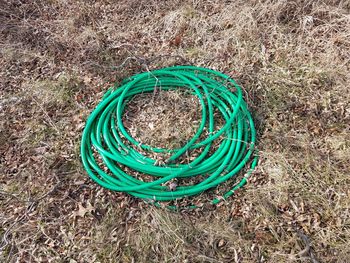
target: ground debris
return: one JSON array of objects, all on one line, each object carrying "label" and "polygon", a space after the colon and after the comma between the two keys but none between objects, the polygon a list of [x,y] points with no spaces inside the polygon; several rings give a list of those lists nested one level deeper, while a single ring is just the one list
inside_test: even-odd
[{"label": "ground debris", "polygon": [[[349,102],[350,6],[346,0],[317,2],[300,0],[288,1],[151,1],[141,0],[119,1],[117,5],[109,2],[39,1],[2,1],[0,12],[0,262],[287,262],[307,260],[313,262],[348,262],[350,253],[349,244],[350,193],[349,182],[350,145],[349,128],[350,119]],[[184,64],[209,67],[229,74],[243,87],[245,99],[253,113],[258,132],[259,165],[246,186],[219,206],[212,206],[207,202],[221,189],[214,189],[196,198],[202,209],[174,212],[160,209],[124,194],[103,189],[88,178],[81,166],[79,152],[81,133],[87,117],[107,90],[117,88],[123,79],[137,73],[162,67]],[[130,102],[124,125],[134,137],[146,143],[176,148],[190,138],[198,125],[201,111],[198,102],[189,94],[164,92],[157,86],[153,95],[139,97]],[[200,150],[187,153],[182,160],[185,164],[199,154]],[[163,165],[169,156],[159,156],[158,165]],[[193,199],[182,200],[183,205],[190,205]]]}]

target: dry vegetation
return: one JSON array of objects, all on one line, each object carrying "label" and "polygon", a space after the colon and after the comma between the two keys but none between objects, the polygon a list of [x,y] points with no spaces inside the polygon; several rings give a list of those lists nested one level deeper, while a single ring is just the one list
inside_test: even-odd
[{"label": "dry vegetation", "polygon": [[[89,1],[30,1],[10,0],[0,2],[0,232],[1,262],[324,262],[350,262],[350,129],[350,73],[350,4],[348,0],[204,1],[161,0]],[[181,55],[190,64],[215,68],[233,76],[244,88],[259,131],[260,163],[248,185],[214,210],[171,212],[149,206],[124,194],[107,191],[92,182],[82,169],[79,157],[79,143],[82,129],[87,116],[110,85],[134,73],[163,66],[184,63],[181,59],[173,57],[153,59],[160,55]],[[159,127],[171,111],[167,111],[153,122]],[[141,118],[139,122],[146,128],[153,128]],[[168,139],[157,143],[174,142],[170,134]],[[123,67],[116,67],[129,58]]]}]

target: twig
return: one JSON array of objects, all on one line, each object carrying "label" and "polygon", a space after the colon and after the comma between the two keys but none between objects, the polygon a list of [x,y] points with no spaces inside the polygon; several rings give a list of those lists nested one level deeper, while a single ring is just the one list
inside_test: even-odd
[{"label": "twig", "polygon": [[60,131],[51,118],[48,114],[46,110],[44,108],[34,97],[35,96],[30,95],[30,96],[34,102],[38,105],[47,118],[49,123],[50,123],[53,128],[55,129],[58,134],[60,134]]},{"label": "twig", "polygon": [[5,248],[9,243],[8,239],[7,239],[11,232],[11,229],[21,221],[25,216],[25,214],[23,214],[23,215],[16,219],[14,223],[7,228],[7,229],[2,236],[2,239],[0,245],[0,251],[3,251]]},{"label": "twig", "polygon": [[309,259],[313,262],[311,263],[320,263],[317,259],[315,253],[314,255],[313,249],[311,246],[311,242],[309,238],[309,237],[306,236],[301,230],[297,229],[296,228],[296,232],[299,237],[300,237],[303,242],[305,246],[305,248],[297,254],[300,258],[304,257],[311,258]]},{"label": "twig", "polygon": [[112,69],[114,70],[122,68],[130,61],[133,60],[138,62],[142,65],[147,64],[145,59],[140,57],[134,56],[130,56],[132,57],[127,57],[121,64],[117,66],[113,66]]}]

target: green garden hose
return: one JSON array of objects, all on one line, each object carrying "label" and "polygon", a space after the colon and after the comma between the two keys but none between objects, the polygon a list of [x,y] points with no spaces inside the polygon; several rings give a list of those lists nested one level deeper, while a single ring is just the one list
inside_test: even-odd
[{"label": "green garden hose", "polygon": [[[212,200],[212,204],[216,204],[232,195],[235,191],[246,183],[249,176],[257,164],[258,157],[254,154],[255,150],[256,132],[253,120],[243,99],[241,88],[229,76],[213,70],[191,66],[175,66],[138,74],[124,80],[118,88],[108,90],[102,100],[88,118],[82,137],[81,148],[81,156],[84,167],[91,178],[100,185],[111,190],[125,192],[131,195],[159,205],[161,201],[169,201],[200,194],[204,191],[215,187],[236,176],[240,170],[250,162],[250,167],[243,178],[232,187],[230,191]],[[153,92],[156,86],[164,90],[185,89],[198,97],[202,108],[202,120],[194,136],[183,147],[175,149],[158,148],[143,144],[135,140],[127,131],[123,125],[122,118],[127,103],[137,94],[142,93]],[[189,185],[179,185],[174,190],[165,185],[175,179],[194,177],[202,175],[204,179],[199,184]],[[167,153],[172,154],[165,165],[158,164],[156,160],[146,156],[136,149],[160,153]],[[176,160],[185,153],[196,148],[201,148],[201,154],[188,164],[181,164]],[[226,122],[220,129],[215,129],[216,125],[214,117],[215,107],[219,110]],[[154,181],[146,182],[133,176],[131,171],[142,173],[153,177]],[[219,146],[214,153],[209,152],[215,139],[221,140]],[[201,134],[206,130],[209,135],[202,139]]]}]

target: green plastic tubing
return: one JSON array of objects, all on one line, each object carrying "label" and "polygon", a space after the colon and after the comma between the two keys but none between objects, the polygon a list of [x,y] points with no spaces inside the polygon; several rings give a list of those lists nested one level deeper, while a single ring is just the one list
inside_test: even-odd
[{"label": "green plastic tubing", "polygon": [[[243,178],[232,186],[231,190],[212,200],[211,204],[216,204],[232,195],[236,190],[244,185],[257,164],[258,158],[255,152],[256,131],[252,117],[242,96],[242,91],[238,84],[228,76],[210,69],[192,66],[175,66],[138,74],[124,80],[118,88],[111,88],[105,94],[102,100],[88,118],[82,137],[81,148],[81,155],[83,166],[91,178],[100,185],[111,190],[124,192],[159,206],[161,201],[169,201],[200,194],[204,191],[215,187],[236,176],[238,172],[250,162],[250,167]],[[122,118],[126,104],[137,94],[142,93],[153,92],[156,86],[164,90],[185,89],[198,97],[202,108],[202,117],[201,122],[194,136],[183,147],[176,149],[158,148],[143,144],[137,141],[128,133],[123,125]],[[203,176],[203,180],[199,184],[178,186],[172,190],[165,184],[175,178],[186,178],[199,176]],[[145,156],[136,149],[161,153],[169,153],[171,156],[165,165],[158,165],[155,160]],[[188,164],[180,164],[175,161],[184,153],[195,148],[201,148],[201,152],[198,157]],[[127,166],[131,170],[153,176],[154,180],[150,182],[145,182],[124,171]],[[215,129],[214,108],[219,110],[226,122],[220,129]],[[215,139],[221,140],[218,149],[213,153],[209,154],[212,144]],[[199,138],[205,129],[209,135],[204,139]]]}]

